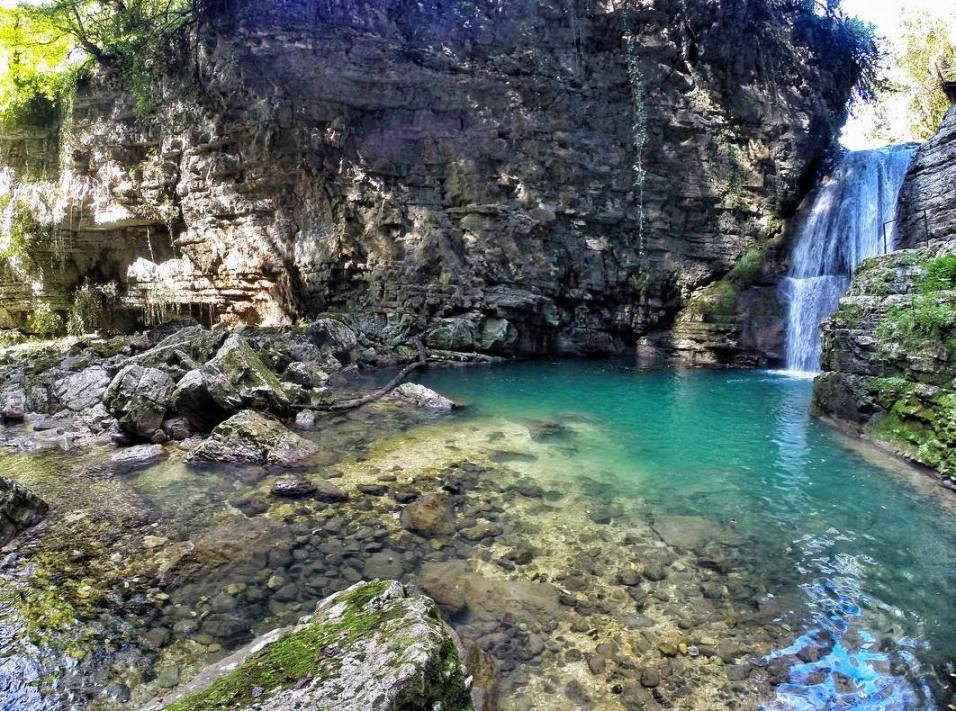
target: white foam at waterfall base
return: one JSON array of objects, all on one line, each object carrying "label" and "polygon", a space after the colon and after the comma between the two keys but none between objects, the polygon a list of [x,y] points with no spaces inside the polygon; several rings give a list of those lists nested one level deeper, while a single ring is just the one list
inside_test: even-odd
[{"label": "white foam at waterfall base", "polygon": [[791,256],[791,267],[787,277],[781,283],[781,293],[788,310],[786,346],[788,370],[797,373],[814,373],[819,371],[821,351],[820,326],[832,314],[849,285],[853,274],[862,260],[892,249],[895,241],[894,224],[899,193],[914,150],[913,146],[905,145],[873,150],[848,152],[832,175],[819,189],[809,211],[799,227]]}]

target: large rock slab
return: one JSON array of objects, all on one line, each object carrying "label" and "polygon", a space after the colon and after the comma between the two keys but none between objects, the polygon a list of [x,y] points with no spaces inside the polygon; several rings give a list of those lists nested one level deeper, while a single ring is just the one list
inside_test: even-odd
[{"label": "large rock slab", "polygon": [[40,522],[45,516],[48,511],[48,505],[36,495],[24,487],[4,477],[0,477],[0,546],[4,545],[25,530]]},{"label": "large rock slab", "polygon": [[397,582],[379,580],[357,584],[322,601],[313,615],[294,627],[275,630],[205,670],[174,695],[146,705],[145,710],[188,711],[219,708],[271,711],[398,711],[416,709],[439,709],[446,711],[473,709],[468,672],[462,663],[463,649],[454,632],[443,622],[433,601],[410,591]]},{"label": "large rock slab", "polygon": [[113,378],[102,399],[108,410],[117,420],[122,428],[129,433],[139,437],[150,438],[161,428],[175,383],[170,376],[157,368],[145,367],[135,364],[128,364]]},{"label": "large rock slab", "polygon": [[96,365],[66,376],[56,381],[52,387],[52,394],[57,404],[62,408],[75,412],[83,411],[92,407],[99,403],[111,381],[110,373],[103,367]]},{"label": "large rock slab", "polygon": [[187,461],[194,463],[209,463],[218,462],[236,464],[248,464],[288,466],[315,454],[319,451],[318,445],[296,434],[272,417],[250,410],[244,410],[216,426],[208,438],[187,455]]}]

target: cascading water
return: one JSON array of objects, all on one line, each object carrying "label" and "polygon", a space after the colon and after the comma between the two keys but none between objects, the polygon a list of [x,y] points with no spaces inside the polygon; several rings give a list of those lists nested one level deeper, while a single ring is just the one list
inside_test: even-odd
[{"label": "cascading water", "polygon": [[788,308],[786,348],[788,371],[815,372],[819,370],[821,352],[820,325],[836,308],[840,298],[848,288],[856,268],[863,259],[893,249],[893,224],[888,224],[885,248],[883,225],[895,219],[898,196],[914,151],[912,146],[904,145],[872,150],[848,152],[833,175],[822,185],[797,235],[791,259],[791,269],[781,285]]}]

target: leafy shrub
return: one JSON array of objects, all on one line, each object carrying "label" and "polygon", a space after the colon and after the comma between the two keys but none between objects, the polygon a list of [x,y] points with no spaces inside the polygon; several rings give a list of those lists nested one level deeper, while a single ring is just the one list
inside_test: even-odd
[{"label": "leafy shrub", "polygon": [[134,97],[137,114],[142,117],[152,112],[152,78],[167,66],[176,66],[173,55],[185,31],[195,20],[197,11],[193,0],[134,0],[106,3],[95,0],[45,0],[37,4],[26,4],[0,13],[0,61],[5,70],[0,71],[0,112],[7,118],[20,118],[31,113],[50,114],[74,88],[77,80],[95,62],[116,72]]},{"label": "leafy shrub", "polygon": [[925,266],[925,272],[919,283],[920,292],[929,293],[942,290],[956,289],[956,254],[949,254],[928,261]]},{"label": "leafy shrub", "polygon": [[29,326],[30,332],[38,335],[47,336],[52,336],[61,335],[64,331],[64,321],[61,315],[53,310],[50,304],[45,302],[40,302],[34,309],[31,315]]},{"label": "leafy shrub", "polygon": [[115,282],[91,285],[87,280],[75,292],[73,303],[70,309],[66,325],[67,332],[72,335],[81,335],[100,330],[109,325],[113,308],[117,300],[117,286]]}]

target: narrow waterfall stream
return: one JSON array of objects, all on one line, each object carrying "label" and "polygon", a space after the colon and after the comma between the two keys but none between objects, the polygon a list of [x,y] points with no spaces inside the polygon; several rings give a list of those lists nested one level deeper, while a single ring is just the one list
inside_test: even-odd
[{"label": "narrow waterfall stream", "polygon": [[893,249],[894,224],[886,224],[886,242],[884,246],[884,224],[895,220],[897,199],[914,151],[912,146],[903,145],[847,153],[832,177],[821,187],[797,235],[791,258],[791,269],[781,285],[788,308],[786,348],[787,370],[812,373],[819,371],[821,351],[820,325],[836,308],[840,298],[848,288],[857,265],[864,259]]}]

